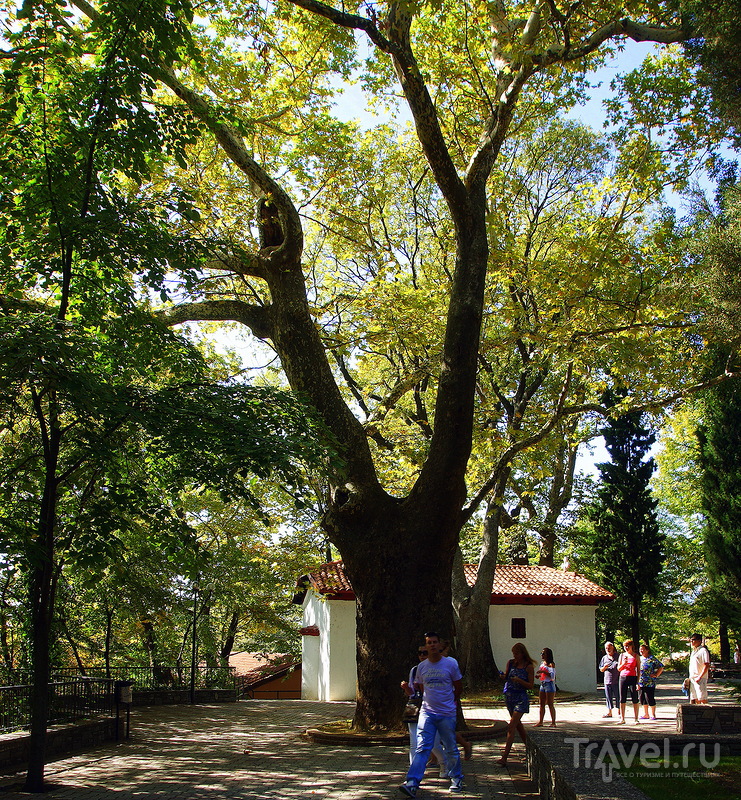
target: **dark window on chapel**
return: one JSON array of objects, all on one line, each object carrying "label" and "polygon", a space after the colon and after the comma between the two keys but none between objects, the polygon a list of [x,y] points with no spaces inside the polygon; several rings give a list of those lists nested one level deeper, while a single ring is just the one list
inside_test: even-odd
[{"label": "dark window on chapel", "polygon": [[512,618],[511,623],[511,637],[517,639],[521,639],[526,637],[526,622],[525,618]]}]

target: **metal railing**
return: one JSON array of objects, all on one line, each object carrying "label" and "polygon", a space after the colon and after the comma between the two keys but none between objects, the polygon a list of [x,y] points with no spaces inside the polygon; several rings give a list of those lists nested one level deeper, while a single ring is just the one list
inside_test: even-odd
[{"label": "metal railing", "polygon": [[[77,668],[54,669],[50,685],[50,704],[48,724],[57,724],[115,714],[114,682],[123,680],[134,682],[134,691],[165,689],[188,689],[191,685],[190,670],[179,672],[171,668],[126,667],[118,669],[89,668],[83,676]],[[0,686],[0,733],[29,728],[32,687],[30,674],[18,674],[16,685]],[[236,689],[234,667],[207,667],[202,665],[197,668],[195,675],[195,689]]]},{"label": "metal railing", "polygon": [[[55,680],[49,684],[49,708],[48,725],[63,724],[97,717],[114,715],[114,680],[75,676],[64,680]],[[30,728],[30,718],[32,687],[28,685],[0,686],[0,733]]]},{"label": "metal railing", "polygon": [[8,732],[29,727],[30,712],[31,687],[26,685],[0,687],[0,733]]},{"label": "metal railing", "polygon": [[[168,688],[183,689],[190,688],[191,676],[189,669],[178,670],[170,667],[161,667],[154,669],[147,667],[124,667],[107,670],[103,668],[87,668],[84,673],[90,677],[107,678],[134,681],[135,690],[151,690]],[[231,667],[209,667],[200,664],[195,671],[195,688],[235,689],[235,669]],[[54,669],[54,679],[64,679],[80,675],[79,669],[74,668]]]}]

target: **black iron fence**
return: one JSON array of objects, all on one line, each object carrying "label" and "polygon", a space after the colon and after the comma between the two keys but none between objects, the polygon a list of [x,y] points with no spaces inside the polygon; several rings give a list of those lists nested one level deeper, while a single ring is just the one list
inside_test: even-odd
[{"label": "black iron fence", "polygon": [[[89,668],[84,671],[86,675],[92,677],[132,681],[134,685],[134,690],[152,690],[169,688],[186,689],[191,687],[191,673],[189,669],[180,670],[169,667],[159,667],[155,669],[148,667],[125,667],[108,669],[102,668]],[[235,689],[235,669],[231,667],[209,667],[200,664],[195,671],[195,688],[222,689]],[[60,679],[76,676],[80,674],[77,668],[54,670],[54,677]]]},{"label": "black iron fence", "polygon": [[[91,668],[83,675],[75,668],[54,670],[49,688],[50,694],[50,707],[48,725],[60,724],[103,716],[113,716],[115,712],[115,681],[134,682],[133,691],[165,689],[187,689],[191,687],[191,671],[179,671],[169,668],[128,667],[119,669]],[[0,733],[29,728],[32,689],[30,675],[21,674],[16,676],[16,685],[0,686]],[[235,689],[235,670],[229,667],[217,668],[199,666],[195,672],[195,689]]]},{"label": "black iron fence", "polygon": [[[49,710],[48,725],[63,724],[96,717],[114,715],[114,680],[74,676],[66,679],[52,681],[49,685]],[[25,729],[30,726],[30,716],[32,687],[28,685],[0,686],[0,733]]]}]

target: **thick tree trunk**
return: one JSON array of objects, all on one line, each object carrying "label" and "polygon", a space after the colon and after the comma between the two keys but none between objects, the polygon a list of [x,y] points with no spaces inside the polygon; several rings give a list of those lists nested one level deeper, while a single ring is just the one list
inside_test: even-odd
[{"label": "thick tree trunk", "polygon": [[[433,104],[409,47],[408,27],[390,25],[399,44],[392,49],[415,120],[420,141],[451,212],[456,232],[456,264],[451,289],[435,407],[435,426],[417,483],[408,498],[396,500],[382,490],[365,431],[339,390],[310,305],[302,266],[303,238],[300,215],[285,191],[255,162],[239,135],[212,113],[209,102],[185,86],[168,70],[155,69],[156,77],[172,89],[210,129],[226,154],[263,193],[261,220],[262,248],[257,259],[244,266],[246,273],[265,280],[270,290],[271,305],[248,309],[239,320],[251,325],[258,335],[272,340],[291,388],[308,399],[341,445],[344,464],[332,482],[330,505],[323,521],[330,539],[341,554],[357,599],[358,663],[358,703],[355,722],[359,728],[398,726],[404,699],[399,684],[416,660],[415,647],[425,629],[434,628],[443,636],[452,636],[451,567],[463,520],[461,510],[466,499],[465,472],[471,449],[478,352],[488,260],[486,182],[525,76],[519,76],[496,112],[496,128],[487,132],[487,145],[479,148],[463,181],[446,146]],[[213,318],[231,319],[232,310],[215,309]],[[185,310],[169,318],[175,323],[190,318]]]},{"label": "thick tree trunk", "polygon": [[425,633],[434,630],[444,639],[454,636],[450,582],[453,556],[459,533],[459,523],[438,504],[400,501],[381,493],[362,509],[353,499],[343,506],[331,508],[324,521],[325,527],[343,556],[346,571],[356,597],[358,691],[354,727],[362,730],[398,728],[405,697],[399,686],[417,661],[416,650]]},{"label": "thick tree trunk", "polygon": [[491,592],[496,566],[498,550],[498,537],[502,505],[491,498],[487,504],[483,528],[482,546],[477,576],[474,586],[469,587],[463,573],[462,556],[456,559],[453,582],[454,606],[458,622],[458,654],[467,690],[478,691],[488,689],[499,680],[499,672],[491,648],[489,619]]},{"label": "thick tree trunk", "polygon": [[34,640],[32,647],[33,658],[31,718],[28,768],[26,776],[25,791],[39,793],[44,791],[44,781],[46,746],[46,734],[49,715],[50,701],[49,690],[50,670],[49,646],[52,618],[51,609],[46,603],[44,608],[34,608],[33,621]]}]

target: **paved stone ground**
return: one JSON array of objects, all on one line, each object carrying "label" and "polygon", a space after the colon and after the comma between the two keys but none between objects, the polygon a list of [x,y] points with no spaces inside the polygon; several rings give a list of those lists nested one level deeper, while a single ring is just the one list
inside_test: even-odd
[{"label": "paved stone ground", "polygon": [[[234,704],[154,707],[133,713],[131,740],[51,763],[46,772],[51,791],[45,796],[61,800],[271,800],[297,798],[364,800],[368,798],[402,798],[397,789],[408,767],[408,749],[400,746],[361,747],[318,745],[303,740],[299,734],[308,727],[352,716],[353,704],[294,701],[247,701]],[[464,763],[468,796],[488,800],[509,800],[528,796],[529,783],[521,759],[512,760],[511,772],[494,766],[500,746],[496,741],[475,744],[473,760]],[[448,791],[449,782],[439,779],[432,768],[418,795],[425,800],[452,796]],[[30,797],[17,789],[22,776],[6,776],[0,780],[1,800],[26,800]],[[489,719],[494,712],[477,709],[470,715]]]},{"label": "paved stone ground", "polygon": [[[167,706],[136,710],[132,715],[132,735],[130,740],[51,763],[46,770],[51,791],[45,796],[61,800],[268,800],[303,798],[327,800],[365,800],[369,798],[402,798],[397,789],[409,764],[407,747],[356,747],[311,744],[300,737],[302,730],[336,719],[350,718],[354,706],[350,703],[323,703],[300,701],[248,701],[239,703],[198,706]],[[557,727],[538,730],[563,740],[563,736],[586,735],[602,728],[600,736],[640,731],[655,737],[674,733],[676,704],[683,699],[677,683],[664,682],[658,693],[660,719],[654,723],[618,726],[613,721],[601,719],[604,709],[597,694],[576,702],[557,705]],[[502,741],[475,742],[473,759],[463,764],[467,787],[465,796],[488,800],[511,800],[538,796],[525,771],[522,745],[517,741],[506,770],[496,766],[502,748]],[[432,769],[417,796],[426,800],[449,797],[448,782],[438,779]],[[0,777],[0,800],[29,800],[29,796],[18,789],[22,776]],[[477,708],[465,712],[472,718],[507,720],[506,710]],[[535,707],[526,718],[529,727],[538,720]],[[725,699],[714,689],[713,702]]]},{"label": "paved stone ground", "polygon": [[[613,712],[613,718],[603,718],[606,710],[603,691],[589,695],[570,703],[556,704],[556,728],[550,728],[550,715],[546,709],[544,727],[538,731],[555,736],[590,736],[596,738],[648,738],[653,739],[676,735],[676,706],[689,702],[681,690],[681,681],[675,673],[660,677],[657,683],[656,699],[657,703],[657,720],[640,720],[635,723],[632,703],[628,703],[626,710],[626,724],[618,724],[618,716]],[[727,690],[712,681],[709,685],[709,702],[713,704],[735,703]],[[538,711],[531,705],[531,711],[526,719],[531,723],[538,722]],[[639,718],[643,713],[642,706],[639,710]]]}]

